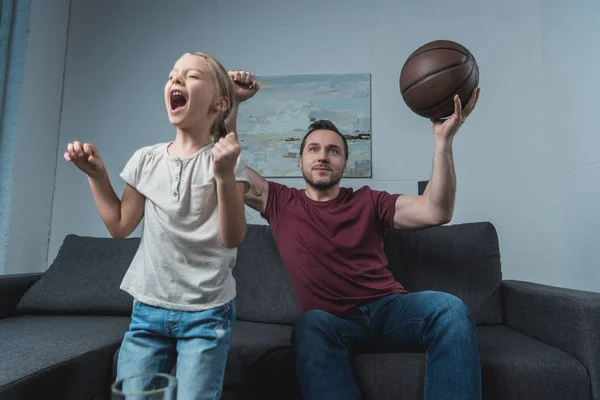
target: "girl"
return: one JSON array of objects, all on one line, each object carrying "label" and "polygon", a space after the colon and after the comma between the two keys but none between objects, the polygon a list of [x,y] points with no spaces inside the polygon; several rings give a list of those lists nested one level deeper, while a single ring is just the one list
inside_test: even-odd
[{"label": "girl", "polygon": [[220,399],[230,334],[235,318],[235,281],[231,273],[236,261],[237,249],[245,237],[246,227],[243,198],[247,182],[245,165],[240,157],[240,146],[235,132],[227,132],[225,122],[236,100],[236,91],[250,98],[251,86],[257,87],[252,75],[245,75],[237,88],[220,63],[209,55],[202,53],[188,53],[179,58],[170,73],[164,91],[166,107],[170,122],[176,127],[176,140],[141,148],[135,152],[120,175],[127,184],[121,200],[116,196],[101,158],[95,146],[78,142],[70,143],[64,156],[86,174],[101,217],[112,237],[123,238],[131,234],[144,216],[143,231],[139,247],[120,287],[134,297],[131,324],[119,350],[117,379],[153,372],[171,373],[176,365],[179,399]]}]

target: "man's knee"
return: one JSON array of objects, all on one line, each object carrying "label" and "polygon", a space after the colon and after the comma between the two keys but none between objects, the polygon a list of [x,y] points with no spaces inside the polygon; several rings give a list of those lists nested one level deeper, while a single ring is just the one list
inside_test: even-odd
[{"label": "man's knee", "polygon": [[470,332],[474,332],[475,326],[472,316],[468,307],[462,300],[456,296],[446,293],[441,293],[440,295],[443,300],[443,304],[442,308],[443,318],[448,324],[453,326],[456,331],[465,334]]},{"label": "man's knee", "polygon": [[439,315],[443,315],[445,319],[456,322],[465,321],[471,323],[471,313],[467,306],[463,301],[463,300],[454,295],[448,293],[435,291],[427,291],[422,293],[424,293],[434,313]]},{"label": "man's knee", "polygon": [[438,292],[438,294],[442,300],[446,303],[445,306],[447,310],[452,311],[459,313],[468,313],[469,310],[463,300],[456,296],[448,293],[442,292]]}]

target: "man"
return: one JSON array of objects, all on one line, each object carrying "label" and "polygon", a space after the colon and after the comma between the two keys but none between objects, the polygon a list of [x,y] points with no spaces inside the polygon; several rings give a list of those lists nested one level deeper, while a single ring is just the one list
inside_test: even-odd
[{"label": "man", "polygon": [[[340,187],[340,181],[347,165],[348,149],[346,139],[332,122],[323,120],[312,123],[300,146],[300,165],[307,188],[300,190],[266,180],[250,167],[247,171],[251,189],[246,195],[244,203],[261,213],[270,225],[280,253],[293,285],[303,314],[294,325],[292,340],[300,385],[305,400],[345,400],[360,399],[362,395],[349,359],[349,353],[365,351],[402,352],[418,346],[426,351],[425,399],[481,399],[481,371],[474,324],[466,305],[456,297],[445,293],[429,291],[409,293],[395,280],[387,267],[387,260],[383,250],[383,234],[386,229],[421,229],[448,223],[453,215],[456,188],[452,147],[454,137],[477,103],[479,92],[477,88],[463,109],[457,95],[454,114],[444,121],[433,121],[434,145],[433,172],[423,196],[391,194],[366,187],[356,190]],[[252,97],[259,89],[253,75],[246,72],[230,72],[232,79],[247,89],[237,91],[240,102]],[[235,125],[235,115],[229,124]]]}]

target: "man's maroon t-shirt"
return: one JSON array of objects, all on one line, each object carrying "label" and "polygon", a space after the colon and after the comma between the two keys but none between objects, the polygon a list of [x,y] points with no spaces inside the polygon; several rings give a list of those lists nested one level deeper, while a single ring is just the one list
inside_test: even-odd
[{"label": "man's maroon t-shirt", "polygon": [[387,268],[387,259],[383,250],[383,236],[385,228],[392,228],[397,195],[364,187],[355,191],[349,188],[341,188],[338,197],[332,200],[321,202],[310,199],[304,191],[269,181],[269,189],[265,212],[261,214],[270,224],[283,262],[287,269],[303,312],[319,309],[341,317],[356,308],[388,295],[406,292]]}]

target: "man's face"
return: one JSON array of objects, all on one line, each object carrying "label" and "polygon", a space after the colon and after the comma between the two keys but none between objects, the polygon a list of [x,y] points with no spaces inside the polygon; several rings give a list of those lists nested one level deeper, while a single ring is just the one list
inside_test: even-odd
[{"label": "man's face", "polygon": [[309,135],[306,139],[304,149],[300,158],[300,164],[303,176],[306,182],[318,190],[326,190],[335,186],[339,183],[346,168],[346,163],[344,151],[344,144],[342,138],[335,132],[328,130],[316,130]]}]

